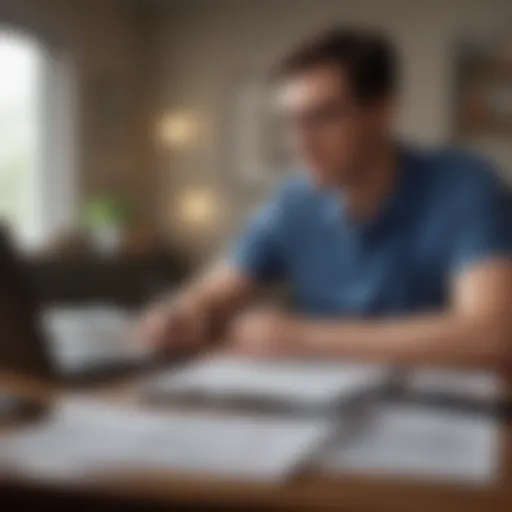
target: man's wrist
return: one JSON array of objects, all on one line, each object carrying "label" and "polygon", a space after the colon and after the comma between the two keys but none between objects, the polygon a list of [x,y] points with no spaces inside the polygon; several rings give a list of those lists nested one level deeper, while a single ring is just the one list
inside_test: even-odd
[{"label": "man's wrist", "polygon": [[316,328],[314,323],[303,318],[297,317],[292,317],[290,321],[290,326],[288,330],[289,334],[288,344],[300,355],[316,355],[317,348],[315,341],[315,332]]},{"label": "man's wrist", "polygon": [[334,346],[336,347],[336,353],[341,353],[343,336],[341,326],[336,326],[331,323],[317,320],[310,320],[300,319],[295,327],[295,334],[298,349],[305,355],[315,357],[330,355]]}]

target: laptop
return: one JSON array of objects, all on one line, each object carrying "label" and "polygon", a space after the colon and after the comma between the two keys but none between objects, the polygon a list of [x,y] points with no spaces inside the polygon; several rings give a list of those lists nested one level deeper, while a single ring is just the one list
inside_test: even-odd
[{"label": "laptop", "polygon": [[59,308],[45,309],[38,306],[36,296],[29,283],[21,261],[18,257],[5,230],[0,229],[0,279],[2,283],[0,290],[0,370],[49,380],[78,382],[110,377],[147,365],[152,356],[149,351],[134,339],[132,326],[133,318],[129,312],[108,305],[97,305],[80,308]]}]

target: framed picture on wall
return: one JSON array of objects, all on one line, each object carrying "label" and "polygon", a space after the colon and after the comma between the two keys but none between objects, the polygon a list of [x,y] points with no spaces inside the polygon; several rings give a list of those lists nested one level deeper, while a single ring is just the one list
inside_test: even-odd
[{"label": "framed picture on wall", "polygon": [[234,165],[237,174],[244,184],[262,189],[271,188],[284,179],[292,164],[291,152],[287,143],[284,127],[275,107],[271,88],[264,80],[256,79],[245,79],[236,84],[233,105],[234,120],[232,128],[233,132]]},{"label": "framed picture on wall", "polygon": [[512,37],[508,42],[488,43],[466,41],[462,44],[457,58],[456,123],[456,131],[458,136],[465,137],[482,137],[508,135],[512,135]]}]

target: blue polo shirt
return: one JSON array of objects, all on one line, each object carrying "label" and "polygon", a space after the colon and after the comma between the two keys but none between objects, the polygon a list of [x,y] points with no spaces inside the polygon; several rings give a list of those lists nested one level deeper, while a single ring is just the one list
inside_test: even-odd
[{"label": "blue polo shirt", "polygon": [[506,201],[504,189],[486,163],[475,157],[456,150],[429,152],[409,148],[400,150],[399,179],[394,191],[377,218],[365,223],[355,222],[348,214],[338,191],[320,190],[302,173],[284,183],[275,196],[253,219],[235,246],[233,259],[236,266],[245,273],[260,281],[286,281],[291,287],[296,309],[303,313],[321,316],[369,317],[439,309],[446,303],[451,280],[467,268],[489,259],[512,256],[512,214]]}]

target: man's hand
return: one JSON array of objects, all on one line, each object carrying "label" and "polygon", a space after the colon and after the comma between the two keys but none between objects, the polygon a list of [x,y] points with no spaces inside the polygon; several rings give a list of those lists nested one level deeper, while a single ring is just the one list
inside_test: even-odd
[{"label": "man's hand", "polygon": [[139,325],[139,338],[144,342],[157,349],[195,349],[207,343],[209,331],[209,320],[208,315],[193,303],[184,298],[178,298],[158,303],[149,309],[143,316]]},{"label": "man's hand", "polygon": [[216,335],[221,332],[227,322],[236,311],[245,304],[257,290],[257,285],[252,280],[228,265],[221,264],[201,275],[175,298],[171,300],[163,301],[150,308],[142,318],[139,325],[139,337],[141,341],[145,342],[158,349],[179,349],[191,350],[200,348],[211,342]]},{"label": "man's hand", "polygon": [[300,326],[300,321],[274,309],[255,309],[242,314],[233,320],[228,333],[228,350],[244,355],[252,357],[271,358],[292,356],[300,354],[300,348],[296,341]]}]

